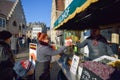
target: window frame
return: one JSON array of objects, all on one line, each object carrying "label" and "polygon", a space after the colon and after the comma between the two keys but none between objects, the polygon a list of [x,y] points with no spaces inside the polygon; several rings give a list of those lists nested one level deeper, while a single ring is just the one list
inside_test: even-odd
[{"label": "window frame", "polygon": [[6,26],[6,19],[2,17],[0,17],[1,21],[0,24],[1,22],[0,27],[1,28],[5,28]]}]

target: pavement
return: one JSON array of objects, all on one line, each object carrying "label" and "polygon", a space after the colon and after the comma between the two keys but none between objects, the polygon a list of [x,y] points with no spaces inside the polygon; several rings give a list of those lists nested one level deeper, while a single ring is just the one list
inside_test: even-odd
[{"label": "pavement", "polygon": [[27,48],[22,48],[20,49],[18,54],[16,54],[16,62],[18,60],[25,59],[29,59],[29,49]]}]

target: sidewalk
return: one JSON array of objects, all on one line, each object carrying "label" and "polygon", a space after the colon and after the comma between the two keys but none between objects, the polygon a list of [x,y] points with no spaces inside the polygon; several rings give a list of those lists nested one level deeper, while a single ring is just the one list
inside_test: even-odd
[{"label": "sidewalk", "polygon": [[22,50],[21,48],[19,52],[16,56],[16,60],[24,59],[28,59],[29,57],[29,48],[22,48]]}]

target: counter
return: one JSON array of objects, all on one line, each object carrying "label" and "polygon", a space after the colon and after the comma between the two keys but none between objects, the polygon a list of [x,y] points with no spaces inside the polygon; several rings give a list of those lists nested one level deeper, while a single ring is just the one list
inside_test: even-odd
[{"label": "counter", "polygon": [[68,80],[80,80],[80,76],[78,75],[73,74],[70,70],[70,67],[68,63],[68,56],[66,55],[65,57],[65,55],[61,57],[57,62],[59,65],[64,74]]},{"label": "counter", "polygon": [[115,68],[111,66],[109,66],[100,62],[92,61],[84,61],[83,63],[79,64],[78,69],[80,68],[82,69],[81,72],[81,74],[77,73],[81,71],[77,70],[77,71],[76,75],[71,72],[69,64],[67,63],[68,61],[67,57],[63,56],[65,57],[59,59],[57,63],[58,63],[61,69],[65,76],[66,76],[67,80],[109,80],[107,79],[112,80],[118,80],[116,79],[120,78],[119,74],[120,76],[120,69]]},{"label": "counter", "polygon": [[63,63],[60,63],[58,60],[58,63],[62,70],[64,74],[68,80],[80,80],[80,76],[78,75],[73,74],[70,70],[69,66],[68,66]]}]

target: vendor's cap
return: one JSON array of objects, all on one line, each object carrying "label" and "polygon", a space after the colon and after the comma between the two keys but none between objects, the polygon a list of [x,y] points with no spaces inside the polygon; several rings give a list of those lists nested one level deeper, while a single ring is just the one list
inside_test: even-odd
[{"label": "vendor's cap", "polygon": [[0,31],[0,38],[1,40],[5,40],[11,37],[12,35],[9,31],[3,30],[4,31]]}]

